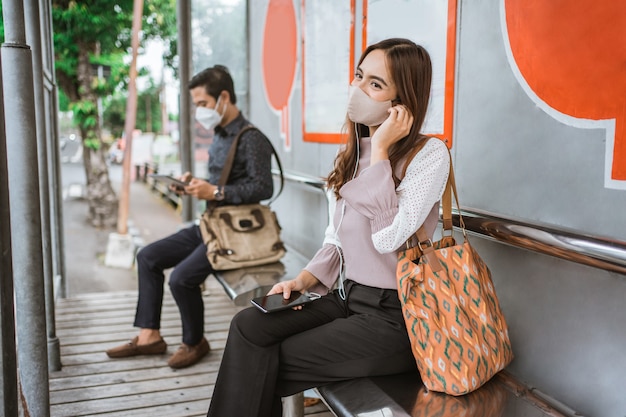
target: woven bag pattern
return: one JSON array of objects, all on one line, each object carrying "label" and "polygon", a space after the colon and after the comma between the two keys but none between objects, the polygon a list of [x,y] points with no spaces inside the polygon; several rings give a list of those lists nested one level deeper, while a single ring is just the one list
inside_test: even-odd
[{"label": "woven bag pattern", "polygon": [[400,251],[398,257],[397,281],[404,317],[414,354],[423,382],[428,389],[453,395],[462,395],[476,390],[507,365],[513,357],[507,326],[496,295],[489,269],[465,239],[464,244],[456,244],[451,236],[434,243],[436,257],[443,267],[439,272],[433,272],[425,256],[421,256],[418,247]]}]

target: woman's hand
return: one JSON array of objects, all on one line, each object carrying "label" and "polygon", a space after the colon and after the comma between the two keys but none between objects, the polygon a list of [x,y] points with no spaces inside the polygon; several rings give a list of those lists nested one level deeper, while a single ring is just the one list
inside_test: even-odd
[{"label": "woman's hand", "polygon": [[389,111],[389,117],[378,127],[374,131],[371,138],[372,152],[371,164],[384,159],[388,159],[388,150],[392,145],[409,134],[414,120],[413,116],[404,105],[395,105]]},{"label": "woman's hand", "polygon": [[[297,277],[291,280],[280,282],[274,285],[267,295],[277,294],[282,293],[285,299],[289,299],[292,292],[296,291],[302,293],[320,282],[313,274],[305,270],[302,270]],[[294,310],[298,310],[302,309],[302,306],[293,307]]]}]

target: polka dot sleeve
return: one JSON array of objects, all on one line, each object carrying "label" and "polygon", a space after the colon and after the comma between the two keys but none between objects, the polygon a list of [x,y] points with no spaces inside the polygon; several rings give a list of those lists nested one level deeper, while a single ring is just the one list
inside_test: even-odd
[{"label": "polka dot sleeve", "polygon": [[413,159],[409,165],[405,176],[398,187],[394,190],[389,161],[382,161],[364,170],[359,177],[342,187],[341,195],[356,211],[370,219],[373,245],[379,253],[388,253],[397,250],[424,222],[435,204],[441,199],[449,173],[450,161],[449,154],[445,144],[437,139],[431,139]]}]

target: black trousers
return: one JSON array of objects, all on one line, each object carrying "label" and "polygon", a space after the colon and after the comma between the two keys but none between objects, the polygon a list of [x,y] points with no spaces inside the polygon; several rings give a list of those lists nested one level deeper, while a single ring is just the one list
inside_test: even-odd
[{"label": "black trousers", "polygon": [[160,329],[161,314],[164,290],[164,269],[175,267],[169,277],[169,286],[180,312],[182,324],[183,342],[188,345],[195,345],[200,342],[204,334],[204,306],[201,293],[200,285],[213,270],[206,256],[206,246],[203,242],[199,227],[194,225],[144,247],[138,252],[137,257],[139,295],[134,325],[141,328]]},{"label": "black trousers", "polygon": [[338,292],[334,292],[305,306],[301,311],[288,310],[265,315],[254,307],[240,311],[232,320],[227,342],[208,413],[209,417],[243,416],[250,417],[280,417],[282,413],[281,397],[331,382],[361,377],[417,371],[396,291],[364,286],[347,280],[346,285],[346,302],[340,298]]}]

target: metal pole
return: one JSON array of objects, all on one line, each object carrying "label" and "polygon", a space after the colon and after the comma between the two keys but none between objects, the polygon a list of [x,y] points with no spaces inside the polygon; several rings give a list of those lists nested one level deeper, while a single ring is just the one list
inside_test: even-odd
[{"label": "metal pole", "polygon": [[132,150],[133,132],[136,126],[137,104],[138,99],[137,94],[136,82],[137,74],[137,58],[139,46],[139,33],[141,29],[143,10],[143,0],[134,0],[133,5],[133,15],[131,35],[132,59],[130,69],[128,91],[128,97],[126,105],[125,135],[126,139],[123,162],[123,176],[118,209],[117,232],[121,235],[127,235],[128,231],[128,219],[130,196],[130,182]]},{"label": "metal pole", "polygon": [[[191,103],[190,96],[188,92],[188,84],[190,79],[192,50],[191,39],[191,9],[190,0],[182,0],[177,3],[178,50],[180,59],[179,68],[179,80],[180,84],[179,103],[180,107],[179,114],[180,150],[182,172],[189,172],[194,173],[193,166],[192,150],[191,127],[192,123],[191,114]],[[194,200],[189,196],[183,196],[182,221],[187,222],[194,220]]]},{"label": "metal pole", "polygon": [[59,297],[64,299],[67,295],[67,289],[65,259],[64,229],[62,201],[62,185],[61,172],[59,138],[57,119],[58,113],[58,100],[56,84],[53,92],[51,102],[54,128],[52,129],[53,139],[49,146],[50,164],[50,169],[49,174],[52,181],[51,185],[53,190],[51,205],[52,209],[53,241],[53,269],[55,273],[55,293]]},{"label": "metal pole", "polygon": [[22,1],[5,1],[3,3],[3,18],[5,26],[5,41],[1,49],[1,61],[12,65],[2,65],[4,93],[3,100],[4,108],[12,110],[11,117],[5,117],[7,144],[7,176],[9,183],[10,208],[12,237],[11,242],[15,289],[17,334],[19,342],[17,352],[19,377],[24,401],[24,413],[31,416],[48,417],[50,413],[47,361],[43,258],[42,254],[41,221],[37,145],[33,80],[33,64],[31,51],[26,43],[24,23],[24,10]]},{"label": "metal pole", "polygon": [[[2,405],[0,409],[1,414],[6,417],[18,417],[17,365],[15,335],[15,330],[13,274],[11,256],[11,231],[9,225],[10,215],[8,189],[8,179],[6,154],[6,138],[4,128],[4,109],[3,106],[0,110],[0,347],[1,351],[0,362],[2,373],[0,383],[0,401]],[[0,96],[2,96],[2,77],[0,71]]]},{"label": "metal pole", "polygon": [[54,282],[54,293],[57,298],[65,298],[67,294],[67,285],[66,281],[63,210],[62,186],[60,157],[58,117],[58,92],[55,78],[51,4],[48,0],[40,0],[42,23],[42,30],[44,34],[44,44],[47,48],[47,52],[44,56],[44,67],[47,72],[47,79],[50,84],[50,100],[48,106],[50,112],[49,123],[49,130],[50,138],[48,142],[49,169],[48,174],[51,182],[50,187],[52,191],[50,203],[51,211],[51,224]]},{"label": "metal pole", "polygon": [[45,298],[45,304],[48,342],[48,371],[61,371],[60,346],[56,333],[54,297],[54,277],[52,266],[50,195],[50,185],[48,173],[48,155],[47,142],[50,137],[47,133],[45,116],[46,112],[44,106],[45,101],[44,94],[42,49],[41,40],[41,23],[39,11],[39,0],[28,0],[24,2],[25,8],[27,43],[32,46],[34,90],[36,110],[35,112],[37,139],[37,148],[39,175],[39,183],[42,231],[41,229]]}]

